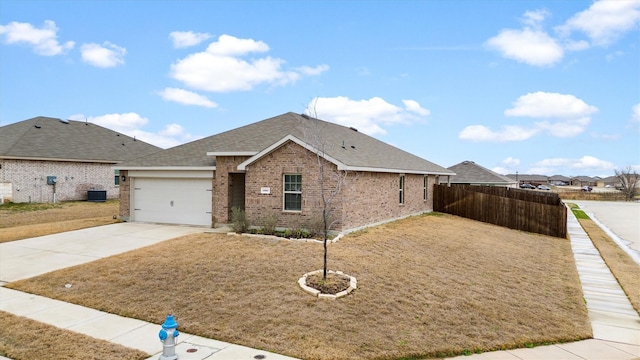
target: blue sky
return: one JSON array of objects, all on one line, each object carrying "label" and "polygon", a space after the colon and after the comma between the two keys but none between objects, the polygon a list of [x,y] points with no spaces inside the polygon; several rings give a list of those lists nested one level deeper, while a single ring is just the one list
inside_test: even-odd
[{"label": "blue sky", "polygon": [[447,1],[188,1],[31,1],[1,0],[0,5],[0,126],[39,116],[86,120],[167,148],[288,112],[302,113],[312,108],[319,118],[354,127],[374,137],[446,167],[468,159],[500,173],[521,173],[606,176],[630,165],[640,171],[640,0],[560,1],[451,0]]}]

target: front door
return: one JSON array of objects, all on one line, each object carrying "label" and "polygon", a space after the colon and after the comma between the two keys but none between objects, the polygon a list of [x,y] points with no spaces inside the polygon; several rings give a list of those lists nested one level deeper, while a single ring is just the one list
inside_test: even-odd
[{"label": "front door", "polygon": [[229,173],[229,214],[229,219],[231,219],[231,210],[235,207],[245,210],[245,173]]}]

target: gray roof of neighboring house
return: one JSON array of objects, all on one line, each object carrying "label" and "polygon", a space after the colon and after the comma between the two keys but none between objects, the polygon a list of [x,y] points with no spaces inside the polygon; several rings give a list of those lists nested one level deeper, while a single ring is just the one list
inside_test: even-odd
[{"label": "gray roof of neighboring house", "polygon": [[559,181],[568,182],[570,179],[568,177],[561,175],[554,175],[549,177],[549,181]]},{"label": "gray roof of neighboring house", "polygon": [[36,117],[30,119],[0,127],[0,158],[28,159],[37,160],[66,161],[116,163],[157,152],[163,149],[103,127],[87,122],[59,119],[47,117]]},{"label": "gray roof of neighboring house", "polygon": [[479,165],[472,161],[465,161],[447,168],[457,174],[450,177],[450,183],[455,184],[455,183],[462,184],[491,184],[504,185],[515,184],[516,181]]},{"label": "gray roof of neighboring house", "polygon": [[506,176],[514,180],[516,180],[516,179],[520,182],[528,182],[526,181],[535,182],[546,182],[548,181],[548,177],[544,175],[528,174],[508,174]]},{"label": "gray roof of neighboring house", "polygon": [[589,182],[595,181],[595,179],[591,177],[587,176],[575,176],[570,179],[572,180],[576,180],[584,182],[587,181],[591,181]]},{"label": "gray roof of neighboring house", "polygon": [[126,162],[120,168],[127,169],[168,167],[208,167],[215,166],[215,156],[208,156],[207,152],[222,155],[240,155],[253,156],[275,144],[287,136],[291,135],[316,148],[323,146],[326,155],[337,160],[350,167],[363,167],[383,170],[411,171],[449,175],[453,173],[445,168],[371,137],[351,128],[290,112],[284,114],[201,139],[171,148],[152,155]]}]

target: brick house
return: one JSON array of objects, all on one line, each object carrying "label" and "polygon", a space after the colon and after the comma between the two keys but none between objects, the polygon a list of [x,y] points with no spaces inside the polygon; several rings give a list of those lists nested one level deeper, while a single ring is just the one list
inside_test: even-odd
[{"label": "brick house", "polygon": [[108,199],[119,198],[119,179],[112,166],[122,161],[154,153],[162,149],[92,123],[43,117],[37,117],[0,127],[0,204],[7,201],[18,202],[45,202],[77,200],[87,200],[89,190],[104,190]]},{"label": "brick house", "polygon": [[[259,227],[268,217],[277,217],[279,227],[292,228],[308,228],[321,218],[321,185],[330,190],[342,186],[332,205],[336,231],[347,231],[432,210],[432,184],[439,182],[439,177],[455,175],[452,171],[361,133],[355,129],[293,113],[286,113],[278,116],[185,144],[121,164],[117,166],[125,180],[120,184],[120,217],[126,221],[142,221],[211,226],[229,223],[231,219],[231,209],[235,207],[244,209],[251,224]],[[323,183],[318,180],[322,167],[327,179]]]}]

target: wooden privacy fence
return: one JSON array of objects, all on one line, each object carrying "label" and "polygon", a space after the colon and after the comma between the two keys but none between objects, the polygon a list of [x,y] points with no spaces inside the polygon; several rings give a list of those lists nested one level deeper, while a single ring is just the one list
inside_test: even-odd
[{"label": "wooden privacy fence", "polygon": [[513,229],[564,238],[567,238],[567,210],[557,193],[552,193],[501,187],[458,185],[449,186],[445,185],[434,185],[434,194],[433,203],[434,211],[446,213],[493,224]]}]

